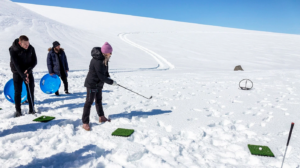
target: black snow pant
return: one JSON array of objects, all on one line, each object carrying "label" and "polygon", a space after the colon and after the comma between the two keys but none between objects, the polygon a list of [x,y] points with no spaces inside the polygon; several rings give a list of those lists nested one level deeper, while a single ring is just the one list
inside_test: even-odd
[{"label": "black snow pant", "polygon": [[91,107],[95,98],[95,103],[97,112],[99,117],[102,116],[104,116],[104,113],[102,105],[102,88],[96,89],[87,88],[87,94],[86,101],[84,106],[82,118],[82,122],[85,124],[89,124],[89,119]]},{"label": "black snow pant", "polygon": [[[67,92],[68,92],[68,83],[67,76],[65,75],[66,74],[61,72],[61,76],[60,77],[63,82],[64,86],[64,91]],[[55,92],[57,93],[60,91]]]},{"label": "black snow pant", "polygon": [[[13,77],[15,93],[15,98],[14,96],[15,102],[15,107],[17,112],[21,112],[21,97],[23,81],[24,81],[21,76],[17,73],[13,73]],[[30,93],[29,92],[28,85],[25,83],[27,91],[27,97],[29,104],[29,112],[33,112],[34,110],[34,89],[35,85],[34,82],[34,78],[32,74],[29,74],[29,85],[31,93]],[[31,94],[32,97],[30,97],[30,95]]]}]

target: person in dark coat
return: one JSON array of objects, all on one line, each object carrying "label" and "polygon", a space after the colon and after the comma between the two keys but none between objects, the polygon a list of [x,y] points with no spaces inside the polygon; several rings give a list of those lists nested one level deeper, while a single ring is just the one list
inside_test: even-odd
[{"label": "person in dark coat", "polygon": [[[64,86],[64,90],[66,94],[70,94],[68,88],[68,80],[67,80],[69,68],[67,58],[63,48],[60,48],[60,43],[56,41],[54,42],[53,43],[53,47],[48,49],[49,52],[47,58],[47,64],[49,73],[51,76],[55,74],[59,76],[63,82]],[[59,95],[59,91],[58,90],[55,94],[58,96]]]},{"label": "person in dark coat", "polygon": [[110,79],[110,76],[108,70],[108,62],[111,56],[112,52],[112,48],[110,44],[106,42],[102,47],[103,48],[98,47],[94,47],[91,52],[92,57],[93,57],[91,61],[90,62],[88,75],[87,75],[84,86],[87,88],[87,95],[86,100],[83,111],[82,120],[83,124],[83,128],[88,131],[90,130],[89,121],[90,111],[92,103],[93,104],[95,98],[95,104],[96,108],[99,118],[99,122],[104,122],[109,121],[110,123],[110,120],[105,117],[102,105],[102,91],[104,84],[104,83],[112,85],[117,86],[117,84],[114,80]]},{"label": "person in dark coat", "polygon": [[15,91],[15,98],[14,96],[16,112],[15,117],[17,117],[22,116],[21,109],[21,99],[22,87],[24,81],[26,84],[27,93],[29,105],[29,114],[35,114],[34,107],[34,87],[35,87],[33,74],[32,73],[33,68],[37,65],[37,59],[34,47],[30,45],[28,37],[27,38],[24,34],[17,39],[15,39],[12,45],[9,49],[11,61],[10,64],[11,70],[13,74],[14,87]]}]

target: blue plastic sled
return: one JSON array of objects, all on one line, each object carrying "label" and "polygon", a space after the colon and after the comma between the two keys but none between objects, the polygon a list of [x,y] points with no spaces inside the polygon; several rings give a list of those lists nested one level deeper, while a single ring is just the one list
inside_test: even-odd
[{"label": "blue plastic sled", "polygon": [[40,82],[40,87],[43,92],[47,94],[52,94],[59,90],[61,84],[61,80],[60,80],[59,76],[55,75],[51,76],[50,74],[45,74],[47,75],[44,75]]},{"label": "blue plastic sled", "polygon": [[[14,83],[12,78],[11,80],[10,80],[5,84],[4,91],[5,98],[12,103],[15,103],[15,99],[14,101],[15,96]],[[23,82],[22,86],[21,99],[21,103],[25,102],[27,99],[27,91],[25,83]]]}]

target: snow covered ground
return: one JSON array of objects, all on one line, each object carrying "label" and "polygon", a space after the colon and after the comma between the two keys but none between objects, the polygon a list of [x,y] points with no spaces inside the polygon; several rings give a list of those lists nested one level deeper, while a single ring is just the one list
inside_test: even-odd
[{"label": "snow covered ground", "polygon": [[[243,30],[170,21],[74,9],[24,4],[17,4],[7,0],[0,0],[0,100],[1,104],[0,117],[0,163],[2,167],[153,167],[264,167],[280,167],[291,122],[296,123],[285,162],[285,167],[300,168],[300,130],[298,125],[299,119],[300,87],[300,35],[295,35]],[[9,66],[9,56],[8,49],[14,39],[23,34],[28,35],[31,43],[36,49],[38,57],[38,65],[34,70],[36,107],[43,115],[56,116],[55,120],[48,123],[36,123],[31,121],[36,117],[27,114],[19,118],[13,118],[14,105],[6,100],[2,90],[5,84],[12,76]],[[110,74],[118,83],[154,99],[148,100],[120,88],[106,85],[103,91],[105,114],[112,119],[111,123],[99,124],[95,108],[92,106],[91,119],[92,131],[87,132],[81,128],[81,117],[87,89],[83,85],[91,57],[90,50],[95,46],[100,46],[106,41],[110,42],[114,49],[110,65]],[[44,94],[39,87],[39,82],[43,75],[47,73],[46,62],[47,50],[56,39],[66,51],[71,71],[68,78],[72,95],[63,95],[59,97]],[[265,145],[270,147],[276,158],[252,156],[247,148],[247,144]],[[115,137],[110,134],[117,128],[127,128],[136,130],[130,138]],[[254,81],[254,88],[248,92],[238,89],[238,82],[246,77]],[[233,72],[235,65],[242,65],[244,72]],[[23,113],[28,113],[28,105],[22,105]]]}]

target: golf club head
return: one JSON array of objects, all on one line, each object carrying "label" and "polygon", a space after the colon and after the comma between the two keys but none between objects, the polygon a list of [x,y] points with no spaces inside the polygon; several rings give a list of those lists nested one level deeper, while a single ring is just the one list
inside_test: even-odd
[{"label": "golf club head", "polygon": [[148,99],[152,99],[152,95],[151,97]]}]

